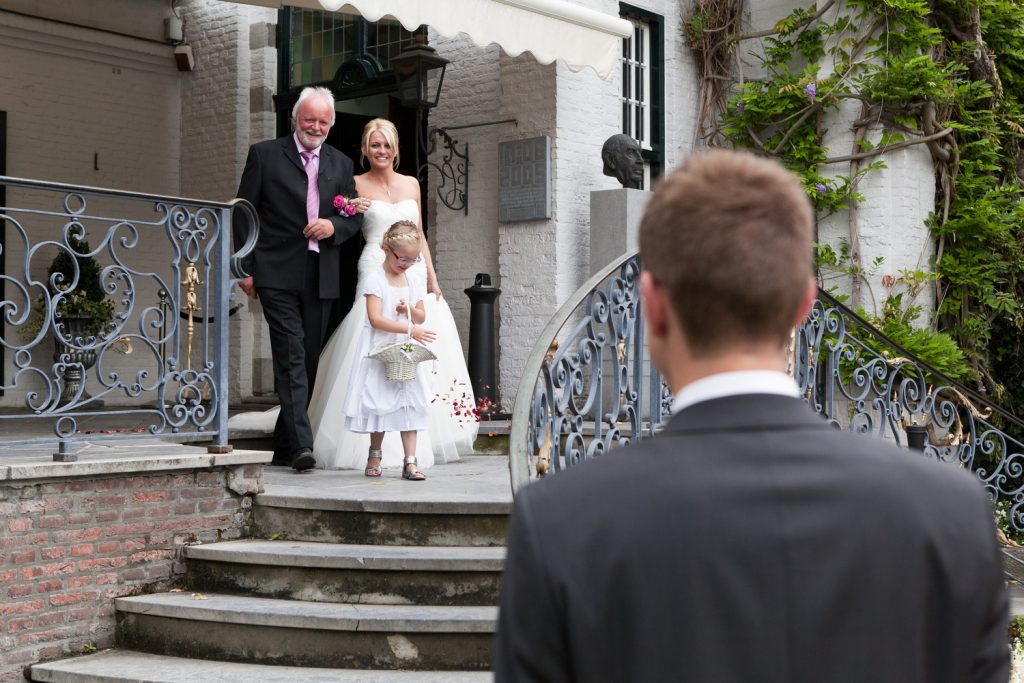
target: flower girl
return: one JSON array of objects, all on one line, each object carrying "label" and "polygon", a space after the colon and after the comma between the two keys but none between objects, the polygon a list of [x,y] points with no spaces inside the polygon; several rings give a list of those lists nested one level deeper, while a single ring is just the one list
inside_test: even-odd
[{"label": "flower girl", "polygon": [[384,364],[368,354],[386,345],[411,340],[426,345],[436,340],[436,333],[421,326],[425,318],[423,299],[426,293],[422,285],[406,276],[406,270],[421,259],[420,231],[415,223],[403,220],[395,223],[384,233],[381,245],[386,257],[381,268],[370,275],[364,288],[367,317],[361,333],[349,391],[343,409],[347,429],[353,432],[370,434],[369,454],[364,472],[367,477],[381,477],[382,443],[386,432],[400,431],[404,454],[402,479],[421,481],[427,477],[417,469],[416,450],[417,431],[428,428],[430,403],[427,370],[421,362],[416,368],[416,378],[411,381],[386,380]]}]

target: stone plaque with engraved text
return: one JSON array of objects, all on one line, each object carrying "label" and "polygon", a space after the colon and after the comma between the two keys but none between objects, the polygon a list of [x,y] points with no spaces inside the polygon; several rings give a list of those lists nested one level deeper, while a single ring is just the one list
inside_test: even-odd
[{"label": "stone plaque with engraved text", "polygon": [[510,222],[549,219],[551,215],[551,171],[550,136],[542,136],[534,138],[499,143],[499,222]]}]

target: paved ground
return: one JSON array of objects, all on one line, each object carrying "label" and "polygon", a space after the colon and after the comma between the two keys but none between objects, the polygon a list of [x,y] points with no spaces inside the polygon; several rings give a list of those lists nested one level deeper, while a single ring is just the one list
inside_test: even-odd
[{"label": "paved ground", "polygon": [[261,501],[271,498],[301,498],[308,504],[311,498],[324,501],[324,507],[336,508],[336,501],[349,501],[359,504],[360,509],[368,509],[367,503],[375,501],[408,503],[423,512],[433,506],[511,504],[512,498],[507,456],[491,455],[466,456],[455,462],[431,467],[425,470],[427,480],[419,482],[401,480],[399,468],[385,468],[380,479],[366,478],[360,470],[316,470],[299,474],[288,468],[268,467],[265,472],[266,493],[261,495]]},{"label": "paved ground", "polygon": [[[507,456],[495,455],[469,456],[453,463],[428,468],[426,482],[402,481],[399,468],[386,469],[380,479],[369,479],[359,470],[326,471],[321,469],[299,475],[289,468],[269,467],[270,452],[252,446],[260,442],[253,434],[231,433],[229,441],[237,446],[232,454],[214,457],[221,463],[263,462],[268,464],[265,474],[266,497],[316,499],[327,501],[349,500],[354,502],[403,501],[411,505],[466,504],[510,505],[512,500]],[[77,441],[71,445],[78,460],[73,466],[79,475],[110,473],[136,467],[141,471],[172,468],[176,466],[202,466],[210,457],[204,444],[179,443],[145,433],[145,416],[84,416],[78,419],[79,436],[102,435],[120,423],[116,440]],[[52,460],[57,447],[52,416],[45,419],[21,418],[0,418],[0,480],[44,477],[56,467],[72,467]]]}]

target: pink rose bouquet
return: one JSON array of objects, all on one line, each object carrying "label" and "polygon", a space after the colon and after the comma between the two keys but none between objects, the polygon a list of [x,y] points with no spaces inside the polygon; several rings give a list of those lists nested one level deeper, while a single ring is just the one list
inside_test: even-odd
[{"label": "pink rose bouquet", "polygon": [[337,195],[333,201],[333,205],[340,215],[351,216],[358,212],[353,203],[342,195]]}]

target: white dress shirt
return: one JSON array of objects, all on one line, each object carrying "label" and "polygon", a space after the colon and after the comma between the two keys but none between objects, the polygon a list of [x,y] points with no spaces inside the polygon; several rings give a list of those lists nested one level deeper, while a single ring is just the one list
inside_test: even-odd
[{"label": "white dress shirt", "polygon": [[799,398],[799,390],[794,379],[785,373],[769,370],[757,370],[755,371],[739,371],[714,374],[686,385],[675,395],[671,411],[675,414],[692,405],[709,400],[728,396],[748,394],[774,394]]}]

